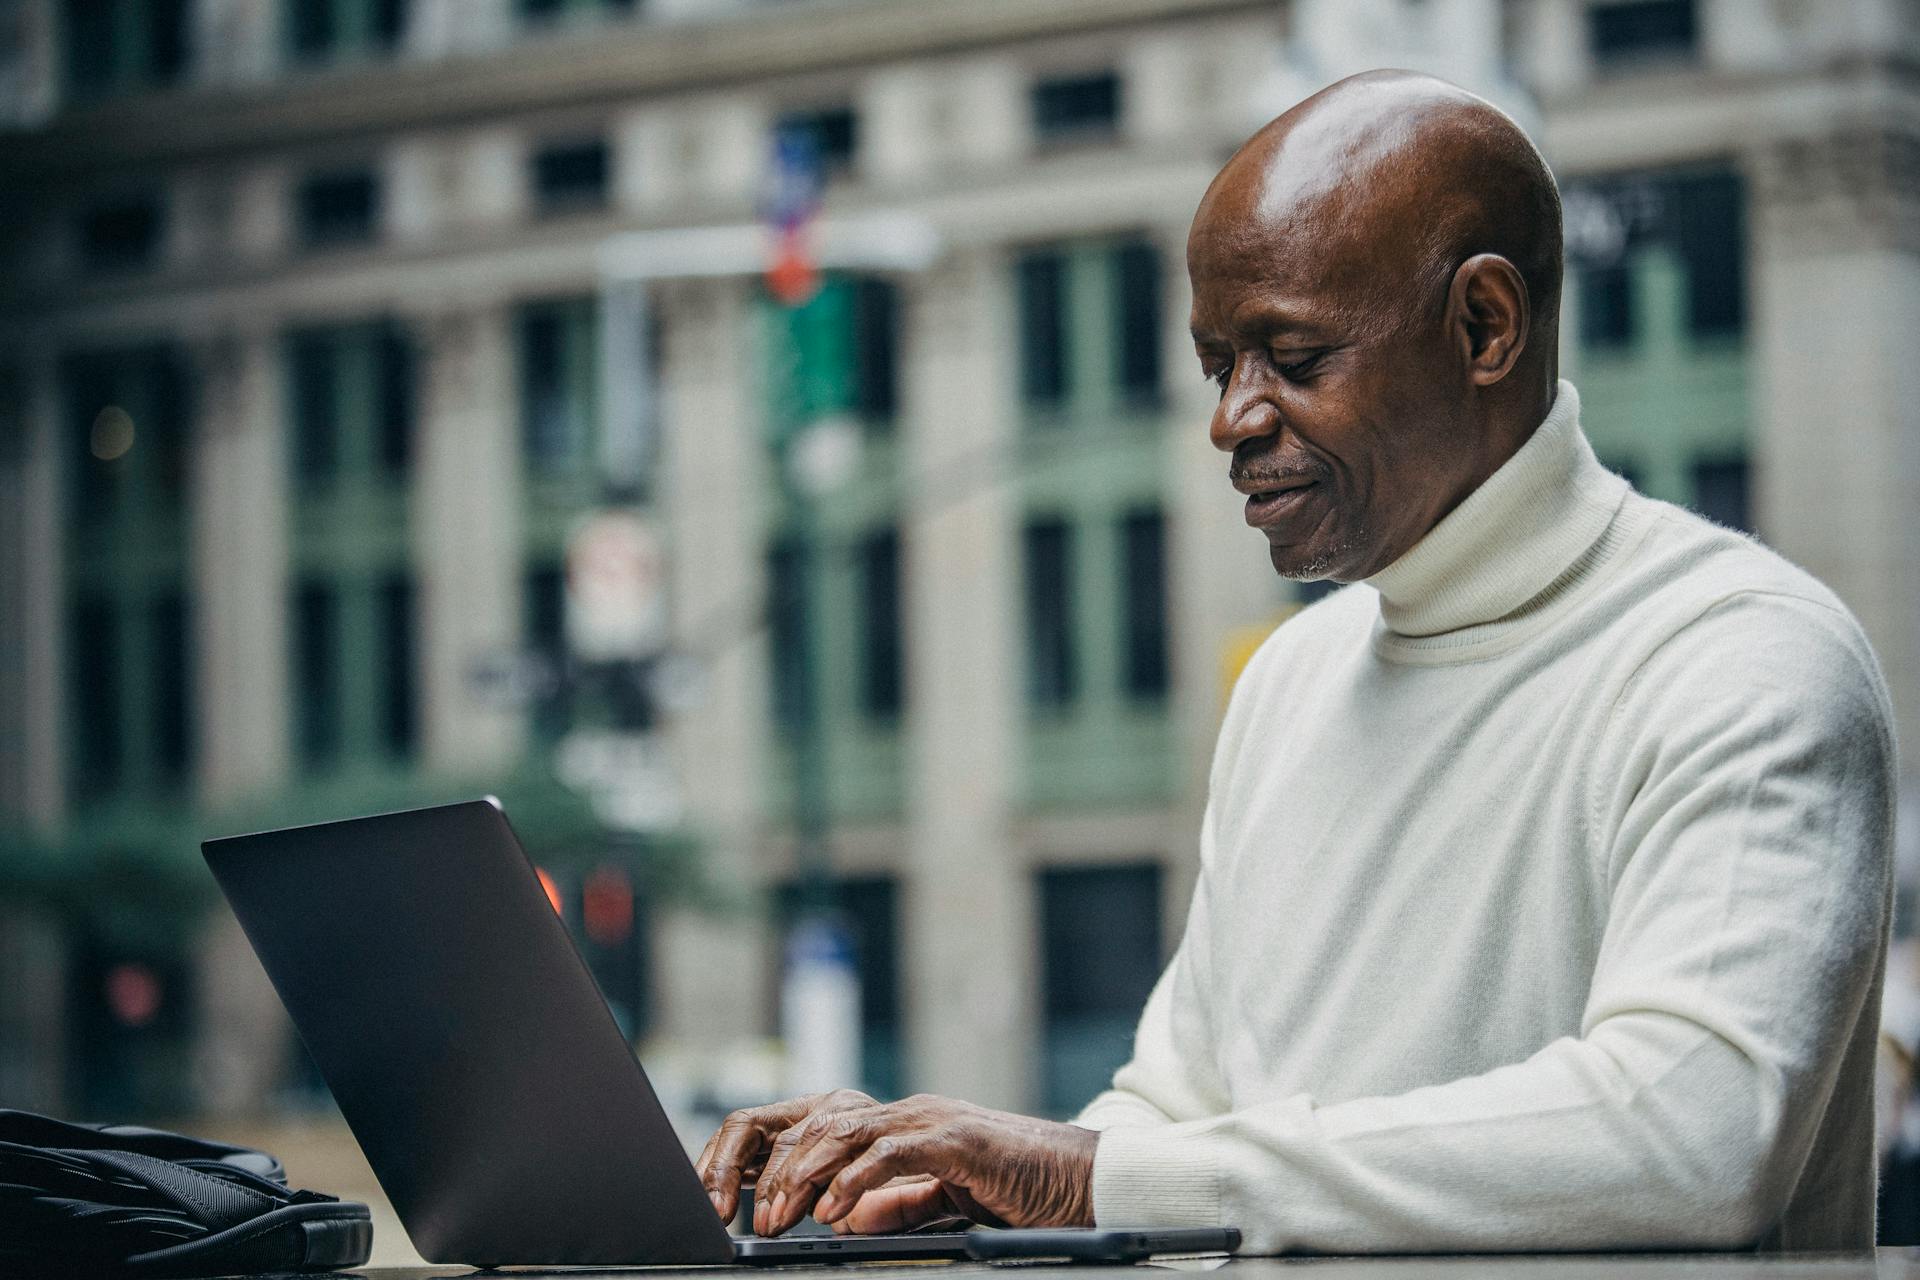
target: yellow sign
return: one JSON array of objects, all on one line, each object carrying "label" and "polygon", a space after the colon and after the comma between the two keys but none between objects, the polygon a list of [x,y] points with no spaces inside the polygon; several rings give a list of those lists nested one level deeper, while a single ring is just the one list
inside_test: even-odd
[{"label": "yellow sign", "polygon": [[1281,607],[1269,622],[1230,628],[1223,637],[1220,652],[1220,707],[1224,708],[1238,679],[1255,652],[1276,629],[1304,607],[1296,603]]}]

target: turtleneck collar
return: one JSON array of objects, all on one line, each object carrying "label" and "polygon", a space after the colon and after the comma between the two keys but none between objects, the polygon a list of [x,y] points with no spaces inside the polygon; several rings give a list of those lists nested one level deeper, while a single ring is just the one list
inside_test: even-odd
[{"label": "turtleneck collar", "polygon": [[1508,618],[1562,580],[1607,532],[1627,489],[1626,482],[1599,465],[1579,425],[1579,395],[1570,382],[1560,380],[1551,410],[1522,447],[1404,555],[1365,581],[1379,592],[1381,617],[1387,631],[1401,638],[1431,637]]}]

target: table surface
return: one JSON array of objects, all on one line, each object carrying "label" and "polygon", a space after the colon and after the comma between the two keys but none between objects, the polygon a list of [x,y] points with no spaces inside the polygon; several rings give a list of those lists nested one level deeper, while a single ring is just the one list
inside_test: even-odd
[{"label": "table surface", "polygon": [[[1149,1263],[1145,1276],[1141,1267],[1014,1264],[994,1266],[979,1263],[861,1264],[835,1267],[647,1268],[649,1274],[717,1275],[779,1271],[788,1275],[808,1273],[826,1280],[856,1276],[861,1280],[930,1280],[930,1267],[943,1275],[1004,1271],[1015,1265],[1022,1279],[1042,1273],[1086,1280],[1123,1275],[1149,1280],[1154,1272],[1189,1270],[1226,1273],[1234,1280],[1275,1280],[1284,1273],[1292,1280],[1408,1280],[1429,1276],[1452,1280],[1490,1276],[1497,1280],[1680,1280],[1738,1280],[1750,1276],[1778,1280],[1920,1280],[1920,1249],[1889,1248],[1846,1254],[1663,1254],[1240,1258],[1229,1261]],[[526,1269],[489,1273],[461,1267],[380,1267],[350,1273],[368,1280],[434,1280],[481,1275],[581,1277],[634,1274],[634,1269],[541,1271]]]}]

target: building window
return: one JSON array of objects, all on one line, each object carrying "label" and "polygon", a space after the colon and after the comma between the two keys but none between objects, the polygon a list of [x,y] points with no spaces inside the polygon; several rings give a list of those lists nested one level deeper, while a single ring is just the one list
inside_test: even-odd
[{"label": "building window", "polygon": [[290,409],[295,488],[310,493],[330,486],[338,469],[338,424],[340,413],[337,391],[338,377],[335,365],[335,343],[326,331],[295,334],[288,342],[289,392],[292,398]]},{"label": "building window", "polygon": [[187,485],[187,444],[192,410],[189,375],[178,352],[162,346],[79,353],[62,362],[74,520],[82,528],[95,527],[124,515],[167,515],[183,508]]},{"label": "building window", "polygon": [[[904,1070],[900,994],[899,893],[894,877],[837,878],[830,887],[836,913],[851,937],[854,962],[860,988],[861,1088],[876,1098],[899,1097],[903,1091]],[[808,902],[807,885],[789,883],[779,886],[774,900],[782,923],[797,921]]]},{"label": "building window", "polygon": [[415,591],[411,578],[403,573],[388,574],[379,584],[377,598],[380,656],[380,728],[382,744],[390,755],[403,759],[412,756],[417,742],[416,656],[414,619]]},{"label": "building window", "polygon": [[873,719],[890,720],[898,716],[904,704],[904,670],[901,583],[901,543],[896,529],[888,528],[872,532],[858,544],[857,555],[860,601],[860,696],[862,712]]},{"label": "building window", "polygon": [[808,679],[811,668],[809,650],[807,595],[810,585],[810,559],[804,545],[792,538],[780,538],[770,549],[767,561],[767,619],[769,640],[773,721],[783,732],[794,733],[811,713],[813,692]]},{"label": "building window", "polygon": [[1651,62],[1689,60],[1697,56],[1698,24],[1695,0],[1600,0],[1590,5],[1587,13],[1591,48],[1596,65],[1611,68]]},{"label": "building window", "polygon": [[1158,404],[1161,392],[1161,287],[1159,254],[1151,243],[1137,242],[1120,245],[1114,251],[1113,264],[1117,302],[1115,310],[1115,347],[1119,354],[1118,384],[1123,396],[1132,401],[1149,405]]},{"label": "building window", "polygon": [[1042,80],[1032,90],[1033,123],[1036,136],[1043,144],[1050,144],[1101,140],[1114,136],[1119,126],[1121,89],[1119,77],[1110,71],[1093,74]]},{"label": "building window", "polygon": [[190,615],[183,592],[173,591],[160,596],[151,609],[148,657],[151,665],[151,705],[155,765],[160,782],[168,787],[177,786],[186,781],[193,758],[192,716],[193,692]]},{"label": "building window", "polygon": [[1580,341],[1584,347],[1599,350],[1615,350],[1631,346],[1634,334],[1633,274],[1625,263],[1587,266],[1580,270],[1579,305]]},{"label": "building window", "polygon": [[82,266],[89,272],[107,273],[154,267],[159,258],[164,229],[163,205],[158,195],[145,195],[103,203],[86,211],[79,220],[79,243]]},{"label": "building window", "polygon": [[1162,968],[1162,871],[1156,863],[1045,870],[1038,877],[1043,1033],[1043,1108],[1052,1115],[1071,1115],[1109,1085],[1113,1072],[1128,1060],[1139,1015]]},{"label": "building window", "polygon": [[358,169],[309,176],[300,183],[296,195],[298,232],[301,243],[308,248],[325,248],[369,243],[375,239],[379,214],[380,188],[377,178],[370,170]]},{"label": "building window", "polygon": [[1691,469],[1694,498],[1692,505],[1700,514],[1725,527],[1751,533],[1753,529],[1750,507],[1748,461],[1743,457],[1696,460]]},{"label": "building window", "polygon": [[1057,710],[1071,704],[1076,694],[1077,668],[1073,626],[1072,553],[1072,528],[1057,517],[1030,520],[1023,533],[1023,546],[1028,664],[1028,698],[1032,707]]},{"label": "building window", "polygon": [[416,368],[411,341],[398,325],[386,321],[297,330],[286,341],[292,470],[296,490],[309,495],[326,491],[348,477],[387,483],[402,481],[410,468],[414,429]]},{"label": "building window", "polygon": [[1017,281],[1022,395],[1026,403],[1035,409],[1059,407],[1068,395],[1069,335],[1066,320],[1066,261],[1058,252],[1040,251],[1023,255],[1017,264]]},{"label": "building window", "polygon": [[309,579],[296,585],[293,614],[295,722],[297,753],[303,765],[328,766],[339,757],[341,745],[340,616],[338,593],[331,584]]},{"label": "building window", "polygon": [[71,692],[75,740],[73,788],[77,795],[90,798],[112,793],[120,783],[124,759],[121,712],[121,640],[118,615],[109,599],[84,595],[76,601],[71,613],[72,675]]},{"label": "building window", "polygon": [[1683,329],[1692,338],[1714,340],[1737,337],[1744,331],[1746,311],[1745,191],[1738,174],[1729,169],[1684,172],[1629,173],[1578,184],[1574,196],[1605,206],[1619,226],[1622,241],[1615,250],[1574,263],[1580,278],[1580,335],[1582,343],[1604,349],[1625,347],[1637,341],[1639,276],[1650,250],[1661,250],[1676,260],[1683,276]]},{"label": "building window", "polygon": [[405,32],[410,0],[287,0],[286,17],[288,43],[297,61],[321,62],[353,54],[390,51],[398,46]]},{"label": "building window", "polygon": [[547,475],[581,471],[588,463],[597,406],[597,311],[591,298],[531,304],[522,308],[517,321],[523,454],[530,468]]},{"label": "building window", "polygon": [[60,8],[69,88],[75,97],[86,98],[170,84],[180,79],[188,61],[188,0],[69,0]]},{"label": "building window", "polygon": [[1161,511],[1148,509],[1129,512],[1120,521],[1122,618],[1121,623],[1122,680],[1126,694],[1137,699],[1157,699],[1166,696],[1170,681],[1168,629],[1165,523]]},{"label": "building window", "polygon": [[531,164],[534,201],[537,209],[543,216],[604,209],[608,202],[610,149],[604,138],[547,145],[534,153]]},{"label": "building window", "polygon": [[524,21],[539,23],[592,14],[631,15],[637,8],[637,0],[515,0],[516,11]]},{"label": "building window", "polygon": [[846,176],[854,170],[858,141],[857,115],[850,106],[841,105],[814,110],[793,112],[782,116],[775,130],[782,138],[798,139],[816,161],[823,176],[829,179]]},{"label": "building window", "polygon": [[545,741],[556,741],[566,730],[571,716],[564,677],[568,653],[565,625],[566,576],[564,566],[558,560],[535,564],[527,570],[524,585],[524,648],[546,665],[554,677],[546,686],[543,696],[536,696],[530,712],[535,735]]}]

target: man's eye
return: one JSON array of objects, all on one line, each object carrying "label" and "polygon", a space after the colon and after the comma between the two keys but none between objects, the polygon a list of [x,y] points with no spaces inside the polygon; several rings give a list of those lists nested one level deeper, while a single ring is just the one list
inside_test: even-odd
[{"label": "man's eye", "polygon": [[1203,376],[1215,385],[1223,394],[1230,382],[1233,370],[1231,365],[1228,365],[1209,370],[1203,368]]},{"label": "man's eye", "polygon": [[1315,351],[1290,361],[1283,361],[1276,359],[1275,366],[1282,376],[1290,380],[1295,380],[1305,375],[1318,365],[1326,353],[1322,351]]}]

